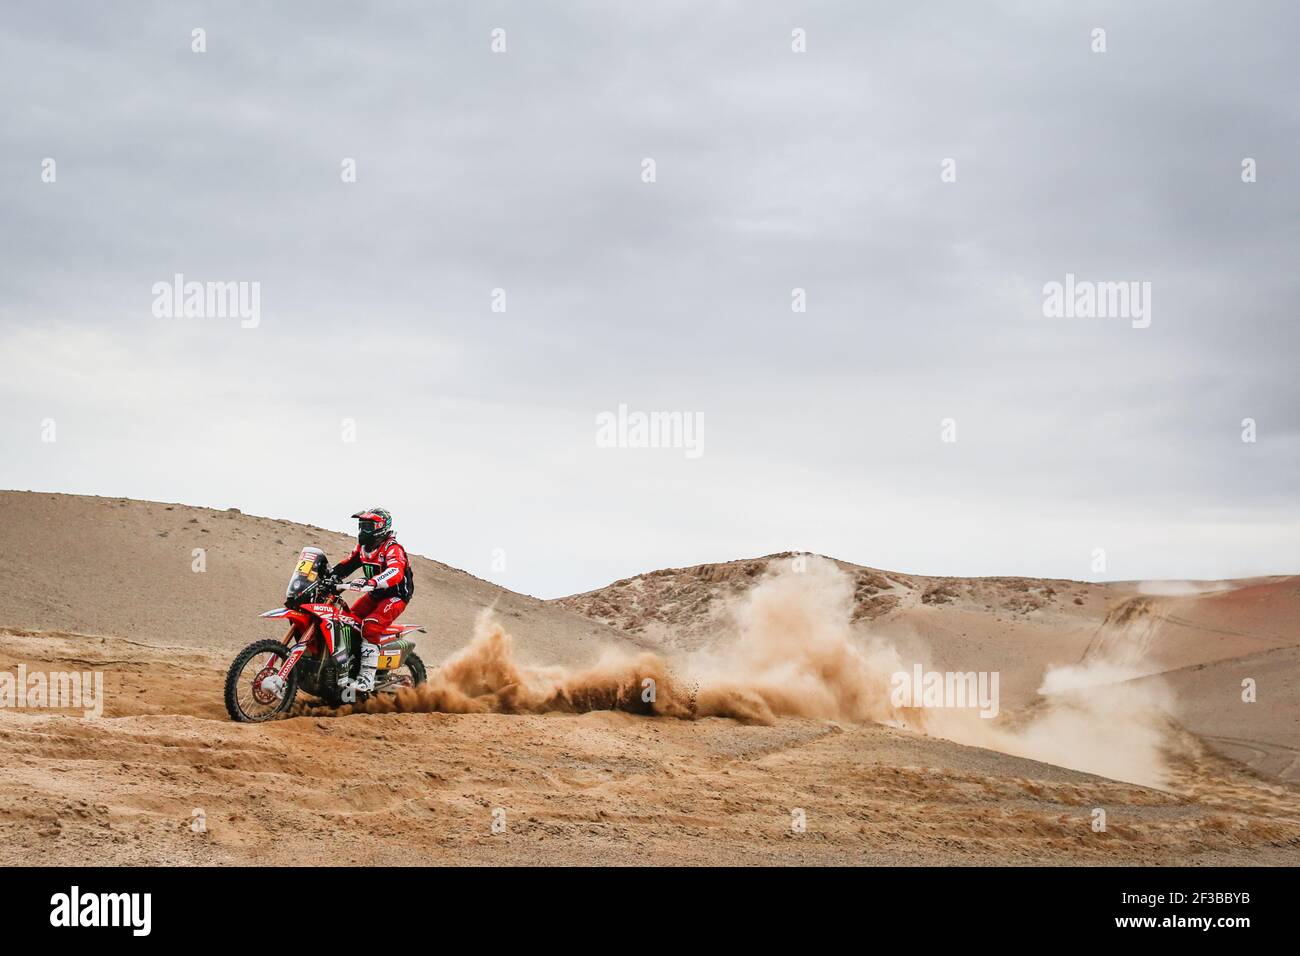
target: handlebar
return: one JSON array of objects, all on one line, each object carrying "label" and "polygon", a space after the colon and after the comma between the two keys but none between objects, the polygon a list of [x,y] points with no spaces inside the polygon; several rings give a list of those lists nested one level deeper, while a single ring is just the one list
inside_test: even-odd
[{"label": "handlebar", "polygon": [[372,586],[364,586],[359,582],[351,582],[345,583],[340,578],[332,576],[327,576],[322,579],[322,588],[334,594],[340,594],[344,591],[353,591],[361,593],[368,593],[376,589]]}]

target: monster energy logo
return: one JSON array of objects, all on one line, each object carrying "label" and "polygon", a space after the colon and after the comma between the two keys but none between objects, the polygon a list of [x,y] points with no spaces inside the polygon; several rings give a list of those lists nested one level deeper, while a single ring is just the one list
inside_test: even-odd
[{"label": "monster energy logo", "polygon": [[355,640],[354,635],[356,629],[346,622],[338,621],[334,625],[334,656],[340,665],[345,664],[354,651]]}]

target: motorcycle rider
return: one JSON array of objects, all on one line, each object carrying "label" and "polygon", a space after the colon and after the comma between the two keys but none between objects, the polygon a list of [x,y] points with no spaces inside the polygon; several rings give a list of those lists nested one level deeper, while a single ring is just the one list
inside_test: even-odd
[{"label": "motorcycle rider", "polygon": [[405,609],[413,593],[413,574],[406,552],[394,537],[391,513],[381,508],[372,508],[351,515],[358,521],[357,544],[349,556],[331,569],[330,575],[342,580],[359,568],[363,570],[364,579],[349,583],[347,587],[354,590],[369,589],[351,605],[351,612],[363,622],[359,674],[354,681],[345,673],[339,678],[339,687],[347,691],[368,693],[374,690],[379,651],[379,637]]}]

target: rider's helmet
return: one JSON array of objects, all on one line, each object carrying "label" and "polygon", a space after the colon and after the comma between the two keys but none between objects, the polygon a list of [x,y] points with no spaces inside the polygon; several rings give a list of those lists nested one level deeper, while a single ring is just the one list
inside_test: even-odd
[{"label": "rider's helmet", "polygon": [[381,508],[374,508],[355,513],[351,516],[358,520],[358,543],[364,548],[371,549],[384,540],[392,535],[392,517],[389,512]]}]

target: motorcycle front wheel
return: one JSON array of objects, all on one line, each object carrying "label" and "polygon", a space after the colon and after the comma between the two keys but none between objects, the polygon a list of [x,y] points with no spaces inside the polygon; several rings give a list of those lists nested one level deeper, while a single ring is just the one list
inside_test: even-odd
[{"label": "motorcycle front wheel", "polygon": [[251,643],[237,655],[231,665],[226,678],[224,694],[226,708],[232,720],[239,722],[261,722],[270,720],[288,711],[298,690],[297,668],[287,676],[282,696],[277,696],[262,686],[263,681],[282,667],[289,650],[279,641],[268,639]]}]

